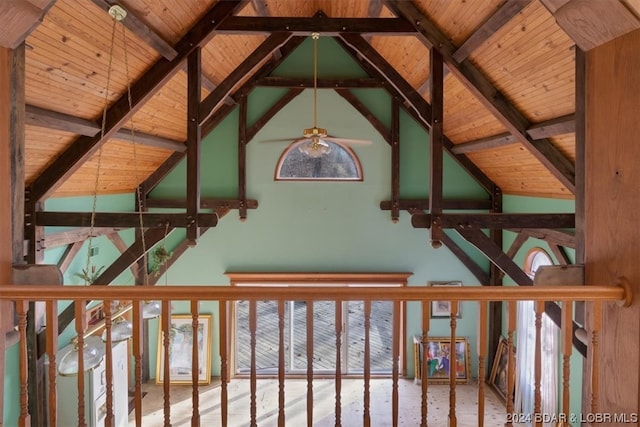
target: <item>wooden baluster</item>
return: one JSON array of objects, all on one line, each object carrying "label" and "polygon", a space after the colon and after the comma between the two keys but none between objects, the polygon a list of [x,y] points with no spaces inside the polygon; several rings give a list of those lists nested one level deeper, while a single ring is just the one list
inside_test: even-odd
[{"label": "wooden baluster", "polygon": [[591,336],[592,361],[591,372],[591,414],[597,414],[599,410],[598,400],[599,388],[599,333],[601,328],[602,318],[602,302],[598,301],[593,303],[593,312]]},{"label": "wooden baluster", "polygon": [[542,333],[542,315],[544,312],[544,301],[535,301],[535,327],[536,331],[535,346],[534,371],[534,415],[536,427],[542,427],[541,416],[541,388],[542,366],[542,347],[541,343]]},{"label": "wooden baluster", "polygon": [[478,426],[483,427],[484,425],[485,398],[484,394],[485,388],[485,366],[487,342],[487,329],[488,307],[489,302],[483,301],[479,301],[478,342],[477,348],[478,356]]},{"label": "wooden baluster", "polygon": [[112,342],[112,338],[111,334],[112,328],[112,318],[111,301],[106,299],[103,303],[103,308],[105,324],[105,366],[106,388],[106,408],[105,427],[110,427],[114,426],[113,401],[113,365]]},{"label": "wooden baluster", "polygon": [[75,325],[77,337],[77,349],[78,353],[77,362],[78,360],[77,367],[78,371],[77,376],[78,406],[78,426],[82,427],[86,426],[85,407],[85,389],[84,385],[85,380],[84,363],[84,349],[85,343],[84,336],[84,332],[86,328],[86,303],[83,299],[79,301],[75,301],[74,307],[75,315]]},{"label": "wooden baluster", "polygon": [[257,384],[256,359],[256,340],[257,318],[256,308],[257,304],[255,300],[249,300],[249,321],[250,343],[250,350],[251,354],[250,359],[250,423],[251,427],[257,427],[257,404],[256,400]]},{"label": "wooden baluster", "polygon": [[142,301],[136,300],[132,301],[133,343],[132,347],[134,362],[134,396],[135,418],[136,427],[142,427],[142,351],[143,324],[142,309]]},{"label": "wooden baluster", "polygon": [[227,327],[227,311],[228,301],[219,301],[219,323],[220,345],[221,371],[221,423],[222,427],[226,427],[228,423],[228,389],[227,385],[228,379],[228,356]]},{"label": "wooden baluster", "polygon": [[285,301],[279,299],[278,304],[278,316],[279,338],[278,361],[278,380],[279,392],[278,415],[278,427],[285,427]]},{"label": "wooden baluster", "polygon": [[170,417],[171,419],[170,376],[170,361],[168,355],[169,355],[171,338],[170,337],[170,328],[171,318],[170,301],[162,301],[162,316],[161,321],[163,354],[166,356],[163,359],[163,388],[164,400],[163,404],[164,414],[164,426],[167,427],[171,426]]},{"label": "wooden baluster", "polygon": [[450,409],[449,410],[449,427],[457,427],[456,406],[456,396],[457,362],[456,335],[457,318],[458,308],[458,301],[451,301],[450,322],[450,343],[449,366],[450,395],[449,402]]},{"label": "wooden baluster", "polygon": [[[507,312],[507,351],[508,355],[507,360],[507,385],[506,408],[506,412],[510,415],[514,413],[514,404],[515,372],[514,344],[513,339],[516,327],[517,309],[517,301],[508,301]],[[512,426],[511,417],[508,417],[506,425],[508,426]]]},{"label": "wooden baluster", "polygon": [[[191,303],[192,327],[192,416],[191,423],[193,427],[200,426],[199,400],[199,381],[200,363],[206,361],[199,361],[199,344],[198,340],[199,332],[199,304],[197,300],[192,300]],[[203,336],[203,341],[206,342],[206,341]]]},{"label": "wooden baluster", "polygon": [[57,365],[56,356],[58,345],[58,318],[57,301],[46,301],[46,350],[49,361],[48,375],[49,381],[48,389],[49,405],[49,426],[57,426],[57,403],[56,380],[56,367]]},{"label": "wooden baluster", "polygon": [[427,358],[428,348],[428,335],[430,324],[430,317],[431,301],[422,301],[422,333],[421,342],[422,348],[421,373],[421,427],[427,427],[428,405],[428,383],[427,379],[428,371],[428,362]]},{"label": "wooden baluster", "polygon": [[19,348],[20,372],[19,371],[20,385],[20,413],[18,422],[20,427],[26,427],[31,425],[30,415],[28,411],[28,360],[27,337],[27,314],[29,305],[28,301],[20,300],[16,302],[16,312],[18,316]]},{"label": "wooden baluster", "polygon": [[306,315],[307,329],[306,333],[307,343],[306,351],[307,353],[307,427],[313,427],[313,367],[314,345],[314,323],[313,318],[314,304],[312,300],[308,300],[306,303]]},{"label": "wooden baluster", "polygon": [[563,384],[562,409],[563,419],[568,421],[563,422],[561,425],[566,426],[569,419],[570,409],[570,359],[572,351],[573,327],[573,301],[562,301],[562,317],[561,326],[562,334],[563,374]]},{"label": "wooden baluster", "polygon": [[370,412],[370,326],[371,306],[371,302],[368,300],[364,302],[364,331],[365,335],[364,340],[364,394],[363,398],[364,408],[363,419],[364,427],[370,427],[371,423]]},{"label": "wooden baluster", "polygon": [[342,309],[343,301],[336,301],[335,306],[335,323],[336,345],[336,358],[335,381],[335,427],[341,427],[341,355],[342,333],[342,325],[343,321],[342,316]]},{"label": "wooden baluster", "polygon": [[400,340],[399,333],[402,329],[400,323],[400,301],[394,301],[393,306],[393,320],[392,351],[393,355],[392,368],[392,418],[394,427],[398,427],[399,409],[399,391],[398,387],[399,371],[400,345]]}]

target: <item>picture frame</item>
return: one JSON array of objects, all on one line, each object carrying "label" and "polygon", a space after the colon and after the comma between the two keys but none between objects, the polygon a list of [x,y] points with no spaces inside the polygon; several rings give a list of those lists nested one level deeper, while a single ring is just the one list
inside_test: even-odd
[{"label": "picture frame", "polygon": [[[441,300],[435,300],[431,302],[430,318],[450,318],[451,308],[451,301]],[[463,286],[462,281],[431,281],[427,283],[430,286]],[[458,306],[457,318],[461,318],[461,311],[462,305],[459,301]]]},{"label": "picture frame", "polygon": [[[192,319],[191,314],[171,314],[170,329],[169,356],[170,374],[169,383],[174,384],[192,384],[192,339],[193,334]],[[212,333],[212,315],[199,315],[198,320],[199,374],[198,379],[198,384],[209,384],[211,379],[211,355]],[[164,381],[164,357],[163,332],[161,327],[158,327],[158,342],[156,374],[156,383],[161,385]],[[158,325],[162,325],[162,318],[160,318]]]},{"label": "picture frame", "polygon": [[[427,358],[426,369],[426,373],[427,382],[433,384],[450,384],[451,350],[451,339],[447,337],[429,337],[423,350],[422,356]],[[454,345],[456,360],[455,364],[456,370],[456,384],[464,384],[468,382],[470,378],[470,356],[469,343],[467,337],[456,337]]]},{"label": "picture frame", "polygon": [[[502,402],[506,404],[507,398],[507,389],[508,367],[507,363],[508,359],[508,341],[503,337],[501,337],[497,347],[493,363],[488,382],[489,387],[492,389]],[[514,355],[514,362],[515,360],[516,350],[515,346],[512,346],[512,351]],[[515,376],[515,368],[513,371]]]}]

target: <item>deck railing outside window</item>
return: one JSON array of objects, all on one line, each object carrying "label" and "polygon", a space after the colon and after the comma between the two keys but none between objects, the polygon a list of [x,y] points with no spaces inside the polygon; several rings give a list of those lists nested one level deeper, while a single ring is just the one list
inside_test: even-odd
[{"label": "deck railing outside window", "polygon": [[[15,286],[0,286],[0,299],[15,301],[19,318],[20,348],[20,424],[28,424],[26,319],[29,301],[45,301],[47,308],[47,324],[56,325],[57,301],[70,300],[75,303],[76,327],[79,349],[84,345],[85,309],[87,301],[102,301],[107,308],[111,301],[131,301],[133,322],[134,400],[136,425],[142,425],[142,363],[142,335],[143,327],[142,304],[150,299],[162,302],[163,321],[159,326],[167,337],[171,302],[189,301],[193,332],[198,330],[199,302],[206,301],[218,302],[218,327],[212,333],[219,340],[221,381],[220,390],[221,425],[228,426],[229,334],[229,307],[233,301],[249,301],[251,364],[249,376],[251,385],[250,404],[245,425],[257,426],[256,391],[257,373],[255,363],[256,339],[256,301],[273,301],[277,302],[279,323],[278,368],[278,425],[285,426],[285,351],[283,335],[285,301],[307,301],[307,358],[312,358],[314,353],[313,328],[313,301],[332,301],[336,304],[335,337],[335,426],[341,425],[341,352],[345,351],[345,344],[341,341],[342,303],[346,301],[364,301],[364,356],[363,425],[377,425],[371,420],[369,386],[371,374],[369,337],[372,301],[390,301],[394,307],[392,319],[393,331],[401,331],[400,306],[403,302],[416,301],[421,304],[422,336],[417,338],[424,345],[429,337],[430,301],[451,301],[450,330],[451,342],[455,342],[458,306],[461,301],[475,301],[479,304],[478,317],[478,350],[477,425],[484,426],[485,383],[488,348],[487,327],[489,302],[504,301],[507,306],[507,340],[509,348],[514,345],[517,301],[534,300],[537,331],[540,335],[540,320],[546,303],[560,303],[562,307],[561,347],[563,363],[561,401],[558,418],[568,420],[570,357],[572,349],[573,325],[571,308],[575,301],[588,301],[595,320],[588,333],[591,358],[590,375],[586,380],[590,381],[592,412],[597,414],[598,388],[598,336],[601,326],[599,321],[603,303],[629,300],[628,290],[617,286],[471,287],[404,287],[400,288],[362,287],[291,286],[287,287],[257,286],[230,287],[226,286],[158,286],[153,288],[137,286],[105,287]],[[50,362],[48,375],[49,423],[56,426],[56,368],[57,330],[55,326],[46,330],[47,354]],[[399,396],[398,392],[400,337],[395,333],[392,340],[391,393],[391,419],[384,424],[398,425]],[[113,380],[110,367],[113,357],[111,345],[106,345],[106,425],[112,425]],[[83,352],[79,352],[78,395],[78,425],[86,425],[84,394]],[[200,423],[198,367],[192,366],[192,426]],[[306,372],[307,384],[307,425],[313,426],[313,361],[308,359]],[[456,426],[456,369],[450,369],[448,421],[450,426]],[[168,357],[161,368],[164,373],[164,408],[165,424],[169,425],[171,416]],[[535,370],[536,374],[535,412],[540,414],[540,340],[536,340]],[[421,381],[421,425],[426,426],[429,407],[427,400],[429,389],[428,381]],[[508,396],[512,395],[515,364],[513,353],[508,351]],[[513,400],[508,398],[504,417],[508,425],[514,420],[506,414],[514,414]],[[192,340],[193,364],[198,364],[198,340]],[[424,373],[428,370],[426,357],[422,357],[419,371]],[[170,341],[164,338],[162,344],[167,355]],[[108,336],[113,323],[106,321],[105,328]]]}]

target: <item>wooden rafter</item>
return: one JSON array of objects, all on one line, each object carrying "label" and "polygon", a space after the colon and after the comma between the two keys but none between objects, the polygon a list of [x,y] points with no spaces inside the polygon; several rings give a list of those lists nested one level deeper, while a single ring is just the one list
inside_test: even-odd
[{"label": "wooden rafter", "polygon": [[90,227],[85,227],[83,228],[78,228],[71,230],[46,235],[44,239],[43,246],[46,249],[72,244],[78,242],[83,242],[91,236],[94,237],[116,233],[123,228],[95,228],[92,233]]},{"label": "wooden rafter", "polygon": [[431,84],[430,88],[431,98],[432,112],[431,121],[432,127],[429,140],[430,144],[429,167],[430,174],[429,189],[429,210],[434,220],[430,228],[431,236],[431,245],[435,248],[442,246],[442,239],[443,229],[437,219],[442,212],[444,161],[444,151],[443,144],[444,134],[443,130],[444,108],[444,81],[443,59],[440,53],[435,49],[430,49],[430,66]]},{"label": "wooden rafter", "polygon": [[245,221],[247,216],[246,195],[246,147],[248,142],[247,135],[247,113],[248,109],[247,100],[247,96],[243,95],[240,99],[239,109],[238,132],[238,140],[237,144],[238,150],[238,189],[239,211],[239,217],[241,221]]},{"label": "wooden rafter", "polygon": [[368,107],[347,89],[336,89],[335,92],[337,93],[353,106],[363,117],[367,119],[372,126],[376,129],[387,143],[391,145],[392,141],[391,131],[374,115]]},{"label": "wooden rafter", "polygon": [[273,105],[247,129],[246,134],[247,143],[249,143],[255,136],[276,114],[296,97],[302,93],[304,89],[290,89]]},{"label": "wooden rafter", "polygon": [[229,95],[242,78],[252,73],[255,67],[257,67],[265,58],[284,45],[293,35],[289,32],[279,32],[271,35],[259,46],[218,85],[215,90],[208,95],[201,103],[199,109],[199,124],[201,124],[210,117],[225,97]]},{"label": "wooden rafter", "polygon": [[[88,137],[93,137],[100,133],[100,124],[94,121],[80,118],[61,113],[56,112],[33,106],[27,104],[26,109],[26,124],[60,130]],[[113,134],[113,138],[124,141],[133,142],[148,146],[182,152],[187,149],[183,141],[177,141],[137,131],[133,135],[130,129],[122,128]]]},{"label": "wooden rafter", "polygon": [[[106,227],[133,228],[140,227],[140,214],[136,212],[97,212],[93,213],[89,212],[66,212],[38,211],[36,214],[36,226],[90,227],[93,215],[94,219],[94,227]],[[154,227],[163,226],[168,223],[170,226],[178,228],[186,228],[191,221],[182,213],[152,213],[144,212],[141,217],[145,227]],[[204,226],[212,227],[217,224],[217,216],[212,213],[199,213],[197,222]]]},{"label": "wooden rafter", "polygon": [[[388,83],[386,87],[392,96],[404,99],[403,109],[428,132],[430,131],[431,107],[426,101],[375,49],[360,36],[345,34],[335,40],[351,55],[370,76],[375,76],[382,79]],[[451,149],[454,145],[446,136],[443,141],[444,147],[461,166],[488,192],[492,195],[497,185],[489,178],[466,156],[462,154],[451,153]]]},{"label": "wooden rafter", "polygon": [[183,61],[196,47],[206,44],[211,38],[220,24],[227,17],[232,14],[241,6],[242,2],[238,1],[222,1],[215,4],[192,28],[175,46],[178,56],[171,61],[162,58],[157,62],[139,79],[131,87],[131,102],[132,108],[129,108],[129,100],[126,93],[107,109],[104,135],[92,137],[82,136],[76,140],[33,181],[30,187],[30,196],[37,201],[42,199],[49,195],[61,185],[63,181],[75,172],[94,152],[120,129],[130,117],[134,114],[152,97],[181,69]]},{"label": "wooden rafter", "polygon": [[489,275],[450,237],[445,233],[443,233],[441,239],[443,243],[465,266],[476,277],[480,284],[485,285],[489,283]]},{"label": "wooden rafter", "polygon": [[295,35],[308,36],[313,32],[317,32],[321,34],[334,36],[340,33],[402,35],[408,35],[415,34],[415,28],[404,19],[394,18],[333,18],[327,17],[323,14],[317,14],[313,17],[266,17],[234,16],[227,19],[217,29],[218,33],[266,34],[284,31],[291,32]]},{"label": "wooden rafter", "polygon": [[[122,255],[124,253],[128,250],[128,247],[122,238],[118,233],[112,233],[107,235],[107,237]],[[135,263],[129,267],[134,278],[137,279],[138,275],[137,267],[136,267]]]},{"label": "wooden rafter", "polygon": [[483,228],[496,229],[519,228],[573,228],[575,224],[575,215],[572,213],[565,214],[557,213],[540,213],[536,214],[524,213],[475,213],[471,214],[443,213],[438,215],[426,214],[416,214],[412,215],[412,225],[416,228],[429,228],[434,221],[438,221],[442,228],[485,229]]},{"label": "wooden rafter", "polygon": [[199,235],[200,225],[198,219],[200,207],[200,202],[201,182],[200,178],[201,162],[201,122],[200,118],[201,82],[201,47],[196,47],[187,58],[188,68],[187,101],[187,141],[186,164],[186,212],[187,218],[191,220],[187,226],[186,233],[188,243],[192,245],[196,245]]},{"label": "wooden rafter", "polygon": [[[318,78],[316,82],[316,87],[320,89],[326,88],[331,89],[369,88],[376,88],[383,87],[385,83],[378,79],[370,78]],[[300,88],[314,88],[314,82],[312,78],[281,77],[282,76],[268,76],[254,80],[256,86],[275,87]]]},{"label": "wooden rafter", "polygon": [[451,55],[457,62],[461,62],[467,58],[473,51],[481,45],[497,31],[514,17],[533,0],[511,0],[505,2],[502,6],[468,37],[466,41]]},{"label": "wooden rafter", "polygon": [[[448,210],[487,210],[492,208],[492,202],[488,199],[483,200],[477,199],[443,199],[442,204],[443,209]],[[429,209],[429,199],[399,199],[399,209],[411,212],[421,212]],[[382,201],[380,204],[380,210],[391,210],[391,201]]]},{"label": "wooden rafter", "polygon": [[400,212],[400,128],[400,101],[396,98],[391,98],[391,126],[390,130],[391,148],[391,211],[391,221],[395,223],[399,222]]},{"label": "wooden rafter", "polygon": [[387,0],[386,4],[395,14],[408,20],[420,34],[420,39],[428,47],[434,47],[439,50],[451,71],[464,85],[512,134],[516,136],[525,147],[572,193],[575,191],[575,168],[572,162],[568,159],[547,139],[533,140],[525,131],[531,126],[527,119],[489,80],[478,68],[467,59],[459,63],[452,56],[457,49],[441,30],[421,11],[411,2]]},{"label": "wooden rafter", "polygon": [[[148,25],[133,12],[129,9],[124,8],[127,13],[126,18],[121,21],[125,27],[154,49],[169,61],[173,60],[179,53],[156,31]],[[96,5],[105,11],[108,12],[111,6],[118,4],[122,7],[121,3],[113,0],[90,0]]]},{"label": "wooden rafter", "polygon": [[[240,203],[238,199],[201,198],[201,203],[200,207],[203,209],[210,209],[216,211],[223,209],[240,209]],[[148,208],[180,209],[184,209],[186,206],[186,199],[180,199],[148,198],[146,204]],[[246,207],[249,209],[255,209],[259,206],[257,200],[253,199],[246,199]]]},{"label": "wooden rafter", "polygon": [[[509,231],[525,234],[528,237],[530,237],[545,241],[551,244],[556,244],[565,247],[577,249],[576,238],[576,234],[567,231],[544,228],[539,228],[519,229],[509,229]],[[576,212],[576,222],[578,216]]]},{"label": "wooden rafter", "polygon": [[79,241],[68,245],[59,260],[57,264],[59,269],[62,274],[64,274],[75,257],[79,252],[83,246],[84,242],[83,241]]}]

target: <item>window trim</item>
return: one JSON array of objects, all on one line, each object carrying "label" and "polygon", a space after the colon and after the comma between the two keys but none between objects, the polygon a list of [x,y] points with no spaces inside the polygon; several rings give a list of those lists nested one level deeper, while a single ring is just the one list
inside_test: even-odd
[{"label": "window trim", "polygon": [[312,177],[281,177],[280,174],[283,163],[291,151],[298,148],[302,144],[309,143],[307,138],[300,139],[302,140],[295,141],[285,148],[278,159],[274,173],[274,181],[308,181],[331,182],[362,182],[364,179],[362,167],[360,160],[353,149],[348,146],[335,141],[330,141],[331,143],[336,145],[346,151],[354,163],[356,168],[358,177],[356,178],[340,178],[336,177],[332,178]]}]

